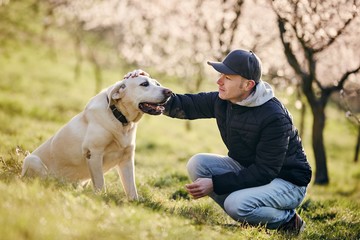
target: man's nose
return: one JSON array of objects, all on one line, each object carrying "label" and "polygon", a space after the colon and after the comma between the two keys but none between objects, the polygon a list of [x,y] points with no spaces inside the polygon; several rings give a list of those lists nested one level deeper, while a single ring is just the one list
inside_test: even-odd
[{"label": "man's nose", "polygon": [[222,85],[223,84],[222,77],[223,79],[223,75],[222,75],[218,78],[217,83],[218,85]]}]

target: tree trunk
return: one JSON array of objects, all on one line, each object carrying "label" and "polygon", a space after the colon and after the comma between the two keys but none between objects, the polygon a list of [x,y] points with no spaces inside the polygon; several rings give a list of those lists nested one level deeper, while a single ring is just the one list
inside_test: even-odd
[{"label": "tree trunk", "polygon": [[300,123],[300,128],[299,133],[300,137],[302,140],[303,142],[304,132],[305,121],[306,115],[306,106],[303,100],[302,102],[301,100],[302,104],[301,112]]},{"label": "tree trunk", "polygon": [[360,124],[358,127],[358,136],[356,145],[355,150],[354,162],[357,162],[358,160],[359,155],[360,143]]},{"label": "tree trunk", "polygon": [[317,106],[312,106],[313,114],[313,124],[312,139],[312,143],[315,159],[316,164],[315,175],[315,184],[320,184],[322,185],[330,183],[329,182],[326,159],[326,155],[324,143],[324,139],[323,135],[325,124],[325,111],[324,107],[320,104]]},{"label": "tree trunk", "polygon": [[297,84],[297,101],[300,101],[301,103],[300,116],[300,120],[299,131],[299,135],[303,142],[304,140],[303,138],[304,134],[304,130],[306,114],[306,106],[303,95],[300,84]]}]

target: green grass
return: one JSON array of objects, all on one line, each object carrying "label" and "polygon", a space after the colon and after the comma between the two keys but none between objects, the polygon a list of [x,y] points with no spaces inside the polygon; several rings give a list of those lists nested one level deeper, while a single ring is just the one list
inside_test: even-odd
[{"label": "green grass", "polygon": [[[80,78],[75,80],[74,75],[75,58],[70,47],[61,48],[61,43],[52,50],[37,42],[13,48],[10,55],[0,55],[0,170],[0,239],[287,239],[292,237],[258,227],[247,226],[234,222],[209,198],[192,200],[183,188],[189,180],[185,168],[188,158],[199,152],[227,153],[213,120],[200,120],[191,122],[191,131],[187,130],[185,121],[172,119],[162,116],[144,116],[139,125],[137,136],[136,161],[136,179],[140,200],[136,202],[127,202],[118,177],[112,170],[106,176],[107,193],[94,194],[90,185],[84,188],[65,182],[52,179],[41,180],[25,180],[19,178],[25,151],[31,151],[52,135],[73,116],[82,110],[88,100],[95,94],[95,83],[91,66],[84,62]],[[315,186],[311,184],[305,201],[298,210],[307,223],[307,229],[298,239],[360,239],[360,165],[352,162],[355,142],[355,133],[341,112],[330,105],[327,112],[328,120],[325,133],[330,181],[329,186]],[[109,68],[105,70],[103,87],[110,85],[131,69],[125,69],[120,64],[119,68]],[[315,166],[310,141],[311,119],[308,115],[305,126],[304,144],[312,166]],[[184,91],[176,80],[166,77],[158,78],[162,84],[180,92]],[[288,106],[297,122],[298,112],[289,104]]]}]

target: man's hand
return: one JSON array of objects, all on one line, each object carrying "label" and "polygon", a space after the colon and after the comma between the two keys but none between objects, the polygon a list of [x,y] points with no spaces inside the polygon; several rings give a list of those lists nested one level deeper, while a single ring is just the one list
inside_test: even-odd
[{"label": "man's hand", "polygon": [[140,69],[136,69],[138,70],[135,70],[126,74],[125,76],[124,74],[124,79],[133,78],[137,77],[141,75],[150,77],[150,75],[146,72]]},{"label": "man's hand", "polygon": [[194,197],[195,199],[200,198],[206,196],[212,192],[213,192],[213,183],[211,178],[197,178],[193,183],[185,185],[185,187],[188,193]]}]

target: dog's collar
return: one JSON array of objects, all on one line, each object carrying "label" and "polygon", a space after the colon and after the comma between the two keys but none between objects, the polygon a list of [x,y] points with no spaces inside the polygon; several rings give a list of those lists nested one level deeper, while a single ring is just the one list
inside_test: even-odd
[{"label": "dog's collar", "polygon": [[[121,122],[124,126],[128,124],[129,123],[125,116],[121,113],[122,112],[118,110],[115,105],[110,105],[110,108],[115,118]],[[107,101],[109,104],[109,100],[107,96]]]}]

